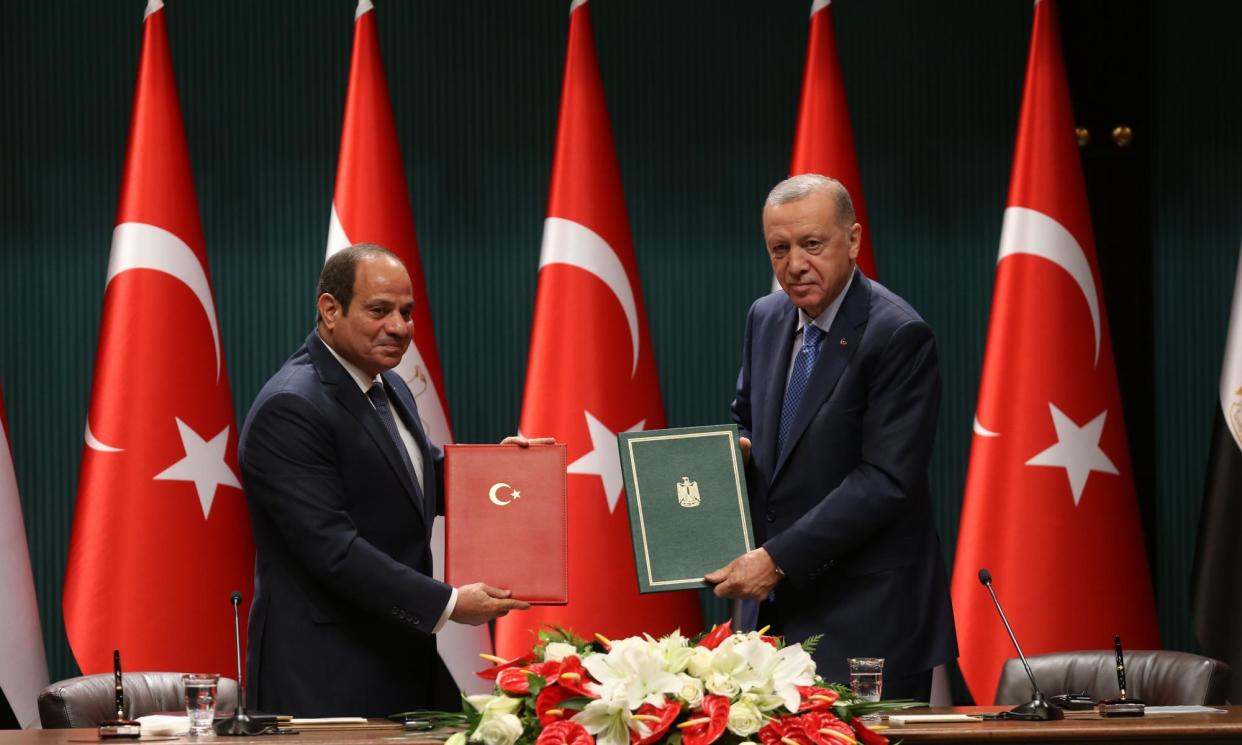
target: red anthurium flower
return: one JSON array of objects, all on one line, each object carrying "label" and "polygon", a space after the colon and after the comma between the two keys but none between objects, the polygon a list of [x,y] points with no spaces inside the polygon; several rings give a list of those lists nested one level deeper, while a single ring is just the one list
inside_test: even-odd
[{"label": "red anthurium flower", "polygon": [[781,637],[764,635],[760,635],[760,639],[775,648],[780,648],[780,643]]},{"label": "red anthurium flower", "polygon": [[853,729],[847,724],[829,712],[811,711],[798,718],[801,728],[805,733],[807,737],[819,745],[858,745]]},{"label": "red anthurium flower", "polygon": [[495,680],[500,671],[506,669],[516,666],[523,666],[535,661],[536,657],[532,654],[527,654],[505,662],[499,663],[496,666],[474,673],[479,677],[486,680]]},{"label": "red anthurium flower", "polygon": [[819,745],[805,733],[798,718],[791,716],[785,716],[767,724],[759,731],[758,735],[763,745]]},{"label": "red anthurium flower", "polygon": [[580,695],[559,685],[551,685],[542,689],[535,700],[535,710],[541,725],[546,726],[551,723],[564,719],[568,719],[578,712],[571,710],[562,709],[558,706],[562,701]]},{"label": "red anthurium flower", "polygon": [[709,649],[715,649],[721,642],[732,634],[731,625],[731,620],[716,626],[697,645]]},{"label": "red anthurium flower", "polygon": [[586,684],[593,681],[577,656],[570,655],[560,661],[559,677],[557,681],[561,686],[579,695],[597,698],[598,696],[587,689]]},{"label": "red anthurium flower", "polygon": [[826,688],[811,686],[799,686],[797,689],[801,698],[800,712],[828,710],[833,706],[839,698],[839,694],[835,691]]},{"label": "red anthurium flower", "polygon": [[858,741],[864,745],[887,745],[889,742],[888,738],[869,729],[859,718],[855,717],[851,723],[856,733]]},{"label": "red anthurium flower", "polygon": [[555,722],[544,727],[542,731],[536,740],[534,745],[595,745],[595,740],[584,727],[576,722],[566,720]]},{"label": "red anthurium flower", "polygon": [[651,721],[643,720],[650,733],[647,737],[642,738],[636,730],[630,730],[630,740],[633,745],[651,745],[663,737],[681,712],[681,704],[673,700],[667,700],[662,707],[656,707],[648,703],[643,703],[634,714],[646,717],[658,717],[660,721]]},{"label": "red anthurium flower", "polygon": [[527,672],[529,668],[512,667],[499,671],[496,680],[496,685],[504,693],[515,696],[523,696],[530,693],[530,681]]},{"label": "red anthurium flower", "polygon": [[[730,707],[729,699],[725,696],[715,695],[708,695],[704,697],[700,711],[695,713],[690,720],[680,725],[683,738],[684,745],[709,745],[715,741],[722,735],[726,728]],[[691,722],[698,722],[690,726],[684,726]]]}]

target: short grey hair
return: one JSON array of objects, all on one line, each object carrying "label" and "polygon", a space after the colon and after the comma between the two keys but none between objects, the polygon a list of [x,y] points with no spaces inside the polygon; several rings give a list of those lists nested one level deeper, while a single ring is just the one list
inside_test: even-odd
[{"label": "short grey hair", "polygon": [[787,178],[773,187],[765,201],[765,206],[778,206],[801,200],[817,192],[828,192],[835,197],[838,217],[843,225],[852,225],[856,220],[856,215],[849,192],[841,182],[831,177],[812,173],[804,173]]}]

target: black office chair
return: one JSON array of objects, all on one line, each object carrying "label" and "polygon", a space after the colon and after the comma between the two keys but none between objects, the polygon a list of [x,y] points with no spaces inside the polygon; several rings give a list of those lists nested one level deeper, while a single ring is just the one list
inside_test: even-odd
[{"label": "black office chair", "polygon": [[[43,729],[96,727],[101,723],[115,718],[115,684],[112,672],[73,678],[52,683],[39,694],[38,706]],[[135,672],[123,674],[126,716],[131,719],[158,712],[184,712],[184,690],[180,673],[168,672]],[[237,700],[237,683],[233,679],[221,677],[217,693],[217,711],[229,713],[235,708]]]},{"label": "black office chair", "polygon": [[[1225,705],[1232,668],[1226,663],[1210,658],[1178,651],[1126,650],[1125,655],[1127,695],[1151,705]],[[1048,697],[1064,693],[1084,693],[1096,700],[1116,698],[1119,694],[1114,650],[1088,650],[1031,656],[1027,658],[1041,690]],[[1019,658],[1011,658],[1004,664],[996,696],[996,705],[1016,705],[1029,701],[1032,693],[1030,681]]]}]

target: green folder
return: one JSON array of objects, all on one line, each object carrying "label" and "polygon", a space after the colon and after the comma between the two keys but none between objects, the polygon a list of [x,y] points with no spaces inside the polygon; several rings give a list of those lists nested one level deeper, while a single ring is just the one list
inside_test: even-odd
[{"label": "green folder", "polygon": [[737,441],[738,431],[735,424],[622,433],[618,437],[640,594],[708,587],[703,575],[729,563],[738,556],[755,548],[742,457]]}]

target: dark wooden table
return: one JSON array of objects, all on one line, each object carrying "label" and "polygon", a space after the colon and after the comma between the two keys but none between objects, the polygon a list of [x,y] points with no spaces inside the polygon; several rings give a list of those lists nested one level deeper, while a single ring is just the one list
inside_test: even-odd
[{"label": "dark wooden table", "polygon": [[[1242,706],[1227,706],[1223,714],[1150,715],[1140,718],[1102,718],[1092,713],[1073,713],[1065,720],[1050,722],[986,721],[958,723],[892,725],[880,731],[892,740],[907,743],[977,743],[992,742],[1010,744],[1068,742],[1135,745],[1146,743],[1210,742],[1242,744]],[[422,733],[406,733],[398,725],[378,723],[366,729],[314,729],[303,727],[297,736],[240,738],[208,737],[151,738],[104,741],[118,745],[133,742],[158,742],[205,745],[441,745],[442,741],[429,739]],[[59,745],[100,742],[94,729],[0,731],[0,745]],[[1000,711],[1002,707],[958,707],[914,710],[905,713],[942,713],[979,714]]]},{"label": "dark wooden table", "polygon": [[[893,725],[880,731],[894,742],[900,740],[906,743],[969,743],[994,742],[1018,745],[1025,743],[1071,742],[1137,745],[1145,743],[1205,742],[1242,744],[1242,706],[1222,706],[1226,713],[1204,714],[1150,714],[1143,717],[1125,718],[1103,718],[1092,712],[1070,712],[1063,721],[1033,722],[987,720],[976,722]],[[981,714],[1001,711],[1004,707],[956,707],[918,710],[908,710],[909,714],[928,713]]]}]

